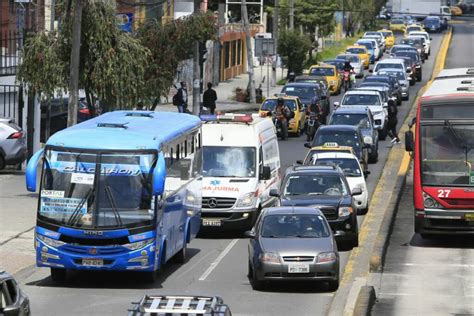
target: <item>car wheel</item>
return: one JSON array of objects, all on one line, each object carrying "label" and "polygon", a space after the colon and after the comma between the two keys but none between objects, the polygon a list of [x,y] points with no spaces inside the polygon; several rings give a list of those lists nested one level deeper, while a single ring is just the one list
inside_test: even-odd
[{"label": "car wheel", "polygon": [[386,138],[388,133],[386,125],[379,133],[379,140],[385,140]]},{"label": "car wheel", "polygon": [[369,156],[369,160],[368,162],[372,164],[374,164],[378,162],[378,148],[376,148],[374,152],[374,153]]},{"label": "car wheel", "polygon": [[328,285],[329,291],[334,292],[339,288],[339,272],[337,272],[337,278],[334,280],[328,281]]},{"label": "car wheel", "polygon": [[0,157],[0,170],[3,170],[5,167],[5,160],[3,156],[1,154]]},{"label": "car wheel", "polygon": [[405,101],[409,100],[409,94],[406,95],[408,96],[401,98]]},{"label": "car wheel", "polygon": [[59,283],[61,283],[65,281],[67,277],[67,271],[66,269],[56,268],[51,268],[50,270],[51,278],[54,282]]},{"label": "car wheel", "polygon": [[251,276],[251,284],[253,289],[256,290],[261,290],[263,287],[263,281],[258,280],[256,273],[256,272],[251,265],[250,261],[249,263],[249,273]]}]

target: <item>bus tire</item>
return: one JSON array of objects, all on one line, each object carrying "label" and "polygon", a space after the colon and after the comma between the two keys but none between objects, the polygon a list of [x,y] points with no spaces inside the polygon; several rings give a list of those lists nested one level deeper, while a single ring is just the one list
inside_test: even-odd
[{"label": "bus tire", "polygon": [[154,283],[157,281],[158,277],[158,272],[157,270],[153,270],[153,271],[142,272],[143,275],[142,276],[145,282],[148,283]]},{"label": "bus tire", "polygon": [[67,271],[66,269],[56,268],[50,268],[51,279],[55,282],[57,283],[61,283],[65,281],[67,277]]},{"label": "bus tire", "polygon": [[182,264],[186,262],[187,256],[187,245],[185,240],[182,248],[174,257],[174,262],[177,263]]}]

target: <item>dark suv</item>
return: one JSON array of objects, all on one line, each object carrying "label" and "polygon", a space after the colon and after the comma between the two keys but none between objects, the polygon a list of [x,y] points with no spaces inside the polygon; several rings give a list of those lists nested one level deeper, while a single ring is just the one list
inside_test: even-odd
[{"label": "dark suv", "polygon": [[310,148],[324,145],[330,143],[335,143],[341,146],[348,146],[353,148],[354,153],[361,163],[364,172],[368,171],[368,149],[370,145],[364,143],[362,133],[359,127],[347,125],[328,125],[326,126],[322,126],[317,130],[312,143],[305,143],[305,147]]},{"label": "dark suv", "polygon": [[9,274],[4,271],[0,270],[0,315],[13,315],[26,316],[31,314],[30,309],[29,299],[28,298],[19,287],[13,277]]},{"label": "dark suv", "polygon": [[293,83],[288,83],[283,87],[281,92],[287,95],[294,96],[298,96],[301,101],[305,106],[306,108],[310,106],[313,97],[317,97],[320,102],[321,109],[323,110],[323,114],[322,121],[325,124],[326,117],[330,114],[329,91],[323,86],[317,82],[297,82]]},{"label": "dark suv", "polygon": [[310,206],[319,209],[325,216],[337,240],[341,242],[348,247],[358,247],[358,233],[357,214],[353,196],[362,194],[361,188],[355,188],[351,191],[342,170],[335,166],[292,166],[287,169],[281,188],[280,193],[275,189],[270,191],[270,195],[280,197],[280,206]]},{"label": "dark suv", "polygon": [[350,107],[341,107],[336,109],[332,114],[329,120],[328,125],[350,125],[359,127],[365,140],[365,137],[370,137],[372,141],[371,142],[369,150],[369,163],[376,163],[378,160],[378,138],[379,140],[378,132],[372,113],[368,107],[360,107],[352,106]]}]

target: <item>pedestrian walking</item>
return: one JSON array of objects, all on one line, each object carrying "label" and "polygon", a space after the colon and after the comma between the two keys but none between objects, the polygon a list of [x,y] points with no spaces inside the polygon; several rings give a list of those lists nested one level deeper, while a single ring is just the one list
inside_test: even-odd
[{"label": "pedestrian walking", "polygon": [[216,91],[212,88],[212,83],[208,81],[207,86],[207,90],[204,92],[203,97],[203,105],[210,110],[210,114],[214,115],[216,106],[217,95]]},{"label": "pedestrian walking", "polygon": [[397,133],[396,128],[398,121],[397,117],[398,111],[396,104],[394,100],[390,99],[388,102],[388,119],[387,126],[388,134],[392,139],[391,143],[394,144],[399,144],[400,140]]},{"label": "pedestrian walking", "polygon": [[186,89],[186,83],[184,82],[180,82],[176,84],[177,92],[173,97],[173,105],[177,106],[179,114],[180,113],[184,113],[186,112],[188,97]]}]

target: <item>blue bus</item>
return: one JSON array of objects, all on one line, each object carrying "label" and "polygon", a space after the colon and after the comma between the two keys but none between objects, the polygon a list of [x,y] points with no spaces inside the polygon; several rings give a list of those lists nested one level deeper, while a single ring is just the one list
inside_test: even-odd
[{"label": "blue bus", "polygon": [[157,271],[172,257],[176,262],[185,262],[187,243],[198,234],[201,222],[201,172],[202,168],[201,123],[199,117],[178,113],[139,111],[117,111],[107,113],[56,133],[49,138],[44,148],[34,154],[28,163],[26,171],[26,184],[29,191],[36,192],[38,162],[42,162],[35,234],[36,263],[38,267],[50,267],[53,281],[61,282],[66,279],[67,269],[84,270],[102,270],[141,271],[147,280],[155,281]]}]

